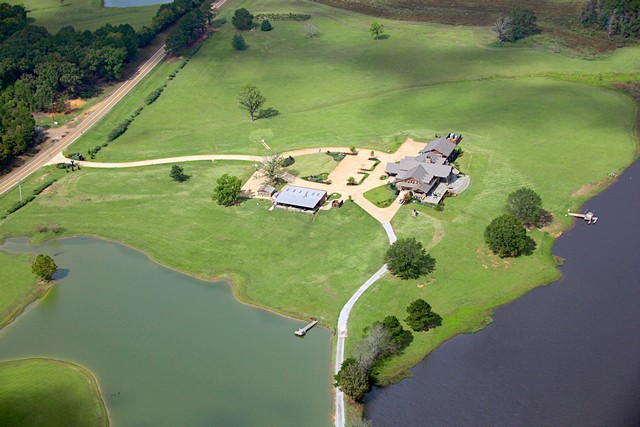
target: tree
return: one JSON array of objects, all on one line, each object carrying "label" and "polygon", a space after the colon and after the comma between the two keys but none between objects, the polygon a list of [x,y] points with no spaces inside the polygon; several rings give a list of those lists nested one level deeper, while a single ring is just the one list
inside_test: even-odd
[{"label": "tree", "polygon": [[266,97],[263,96],[259,90],[255,85],[247,84],[242,88],[240,92],[239,97],[240,108],[247,110],[250,113],[251,121],[254,121],[256,113],[266,101]]},{"label": "tree", "polygon": [[239,30],[248,30],[252,28],[253,24],[253,15],[245,8],[241,8],[236,10],[235,10],[234,14],[232,18],[232,25]]},{"label": "tree", "polygon": [[362,369],[370,370],[379,358],[389,356],[397,352],[399,347],[390,330],[381,323],[377,322],[364,330],[366,334],[364,338],[356,347],[354,351],[354,357]]},{"label": "tree", "polygon": [[484,234],[485,240],[490,249],[501,257],[514,257],[518,256],[524,252],[527,246],[528,238],[524,227],[518,218],[510,214],[504,214],[494,219],[485,230]]},{"label": "tree", "polygon": [[32,272],[37,275],[40,279],[45,280],[50,280],[55,273],[57,271],[58,267],[53,259],[48,255],[40,254],[36,256],[36,257],[32,265]]},{"label": "tree", "polygon": [[262,21],[260,29],[262,30],[260,31],[271,31],[273,28],[268,19],[264,19],[266,20]]},{"label": "tree", "polygon": [[184,170],[181,166],[177,165],[173,165],[171,169],[170,176],[174,181],[179,182],[183,182],[189,179],[191,177],[190,176],[184,173]]},{"label": "tree", "polygon": [[352,399],[357,402],[361,401],[365,393],[370,390],[371,387],[369,375],[369,371],[365,369],[353,358],[348,358],[343,361],[340,371],[335,376],[335,386],[341,388],[344,393]]},{"label": "tree", "polygon": [[539,31],[536,24],[537,18],[533,10],[522,7],[515,7],[509,15],[512,21],[513,31],[513,36],[514,40],[518,40],[534,34]]},{"label": "tree", "polygon": [[493,26],[493,30],[497,33],[497,36],[500,43],[510,42],[515,41],[512,39],[513,35],[513,27],[511,18],[508,16],[500,16]]},{"label": "tree", "polygon": [[435,268],[435,259],[428,255],[421,242],[419,242],[414,238],[400,238],[387,250],[385,258],[388,267],[391,272],[402,279],[414,279],[432,272]]},{"label": "tree", "polygon": [[379,40],[384,32],[384,27],[383,25],[379,23],[374,21],[371,25],[370,30],[371,35],[373,36],[374,40]]},{"label": "tree", "polygon": [[257,169],[264,180],[264,184],[274,185],[278,185],[284,181],[284,176],[285,172],[284,165],[285,161],[280,154],[276,154],[276,155],[265,157],[263,161],[258,165]]},{"label": "tree", "polygon": [[411,327],[411,329],[417,332],[422,331],[427,331],[441,325],[442,324],[442,320],[441,316],[431,310],[431,306],[423,299],[417,299],[410,304],[406,309],[406,310],[409,315],[404,321]]},{"label": "tree", "polygon": [[507,15],[501,16],[494,24],[493,29],[497,34],[498,38],[501,43],[508,42],[513,42],[538,32],[539,31],[536,24],[537,18],[534,12],[530,9],[520,7],[516,7]]},{"label": "tree", "polygon": [[305,37],[309,38],[313,38],[317,36],[318,36],[319,32],[318,29],[313,23],[307,22],[304,26],[304,31]]},{"label": "tree", "polygon": [[505,208],[508,213],[513,215],[526,225],[538,226],[540,224],[542,216],[544,212],[542,208],[542,201],[540,197],[536,192],[529,188],[523,187],[513,192],[508,196]]},{"label": "tree", "polygon": [[231,176],[228,174],[223,174],[217,181],[217,185],[212,196],[212,199],[222,206],[228,206],[234,203],[237,199],[240,193],[242,184],[240,179],[235,176]]},{"label": "tree", "polygon": [[247,46],[243,37],[241,34],[234,34],[231,45],[234,49],[239,51],[246,50]]}]

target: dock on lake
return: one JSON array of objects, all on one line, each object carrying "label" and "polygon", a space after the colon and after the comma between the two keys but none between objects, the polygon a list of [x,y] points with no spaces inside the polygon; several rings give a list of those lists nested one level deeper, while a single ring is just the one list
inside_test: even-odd
[{"label": "dock on lake", "polygon": [[299,336],[303,336],[312,328],[318,323],[318,320],[313,320],[313,321],[309,323],[305,326],[302,328],[295,331],[295,335]]}]

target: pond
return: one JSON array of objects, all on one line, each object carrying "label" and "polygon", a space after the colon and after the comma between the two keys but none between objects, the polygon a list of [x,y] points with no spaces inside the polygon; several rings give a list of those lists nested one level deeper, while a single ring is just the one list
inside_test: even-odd
[{"label": "pond", "polygon": [[600,219],[594,226],[577,220],[574,228],[559,238],[553,252],[567,260],[561,270],[564,278],[546,287],[536,289],[522,298],[497,310],[492,324],[478,334],[458,336],[441,346],[412,370],[413,377],[385,389],[375,389],[366,400],[366,413],[375,426],[455,425],[534,426],[637,426],[640,419],[640,316],[638,305],[640,299],[640,228],[637,214],[640,210],[640,161],[620,176],[616,184],[586,204]]},{"label": "pond", "polygon": [[170,3],[174,0],[103,0],[103,6],[106,7],[122,8],[131,7],[146,6],[163,4]]},{"label": "pond", "polygon": [[295,337],[293,331],[305,323],[282,317],[238,302],[227,284],[204,282],[165,268],[149,260],[144,254],[119,244],[90,238],[72,238],[54,241],[38,246],[29,245],[25,239],[9,239],[0,249],[12,252],[34,252],[52,254],[59,267],[54,287],[45,298],[31,305],[16,321],[0,331],[0,360],[42,356],[73,362],[89,369],[97,378],[114,426],[265,426],[327,426],[330,422],[330,333],[322,328],[315,328],[304,338]]}]

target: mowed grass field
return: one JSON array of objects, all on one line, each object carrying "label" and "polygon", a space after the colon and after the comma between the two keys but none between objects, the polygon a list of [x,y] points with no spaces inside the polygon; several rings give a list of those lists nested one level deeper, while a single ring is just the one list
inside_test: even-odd
[{"label": "mowed grass field", "polygon": [[[120,161],[197,154],[220,153],[267,154],[259,140],[263,137],[275,152],[298,148],[335,145],[390,149],[409,136],[428,139],[435,133],[453,129],[466,135],[486,134],[486,127],[496,126],[503,107],[508,115],[515,109],[525,116],[528,109],[553,107],[557,99],[569,101],[581,88],[562,87],[550,80],[538,80],[533,84],[524,77],[586,74],[592,76],[603,74],[605,80],[610,73],[639,73],[640,48],[624,48],[603,60],[587,60],[528,47],[496,47],[493,32],[487,28],[454,27],[382,20],[390,39],[374,41],[367,32],[373,18],[312,3],[277,0],[237,1],[220,15],[229,18],[236,7],[246,6],[253,12],[308,12],[320,33],[318,38],[305,38],[303,22],[274,21],[274,30],[270,32],[255,31],[242,33],[250,48],[239,53],[231,48],[232,27],[227,23],[208,39],[189,63],[170,84],[156,102],[145,109],[124,134],[98,155],[99,161]],[[247,83],[255,84],[267,98],[266,106],[280,111],[277,117],[250,122],[247,113],[239,108],[237,98],[240,88]],[[89,132],[70,148],[84,151],[105,141],[106,135],[121,120],[110,120],[109,125]],[[137,106],[124,107],[125,113],[114,110],[113,115],[123,118],[132,113]],[[548,134],[538,127],[528,138],[534,139]]]},{"label": "mowed grass field", "polygon": [[100,427],[109,425],[108,415],[95,380],[89,372],[76,365],[52,360],[38,359],[27,359],[0,363],[0,423],[4,426],[30,426],[53,427],[84,426]]},{"label": "mowed grass field", "polygon": [[94,30],[106,24],[118,25],[127,23],[137,30],[141,29],[143,25],[150,26],[151,20],[158,9],[159,5],[139,7],[119,8],[107,8],[102,6],[102,0],[57,0],[31,0],[27,2],[20,2],[13,0],[8,0],[12,4],[22,4],[29,10],[28,17],[34,19],[36,24],[44,27],[53,33],[66,26],[72,26],[77,30]]},{"label": "mowed grass field", "polygon": [[324,173],[330,173],[339,164],[333,158],[324,153],[320,154],[313,154],[295,157],[295,162],[288,169],[295,172],[301,177],[314,175],[318,175]]},{"label": "mowed grass field", "polygon": [[[1,236],[28,235],[38,240],[66,235],[94,235],[126,243],[142,250],[162,264],[204,278],[229,277],[234,279],[235,291],[244,300],[283,313],[306,318],[313,317],[321,319],[330,327],[335,324],[340,308],[373,271],[379,268],[387,239],[379,224],[355,204],[349,203],[342,208],[314,216],[277,210],[269,212],[270,203],[249,200],[235,207],[219,207],[211,198],[216,179],[226,172],[247,180],[253,171],[251,163],[219,162],[182,163],[186,173],[192,176],[188,182],[177,184],[168,177],[171,165],[115,170],[92,170],[88,168],[66,175],[18,213],[7,218],[0,228]],[[54,236],[49,233],[34,233],[34,223],[48,224],[54,222],[65,230]]]},{"label": "mowed grass field", "polygon": [[36,277],[31,271],[31,266],[33,259],[33,254],[24,254],[16,255],[0,251],[0,328],[11,322],[23,309],[23,308],[39,295],[39,288]]}]

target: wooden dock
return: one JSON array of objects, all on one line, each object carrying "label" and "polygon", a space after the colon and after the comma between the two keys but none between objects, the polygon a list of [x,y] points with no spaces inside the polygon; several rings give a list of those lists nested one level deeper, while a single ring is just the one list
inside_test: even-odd
[{"label": "wooden dock", "polygon": [[589,224],[594,224],[598,221],[598,217],[594,216],[594,212],[589,211],[582,214],[578,213],[574,213],[569,210],[568,210],[566,215],[570,216],[583,219],[584,220]]},{"label": "wooden dock", "polygon": [[318,320],[313,320],[313,321],[309,323],[305,326],[302,328],[295,331],[295,335],[299,336],[303,336],[312,328],[318,323]]}]

